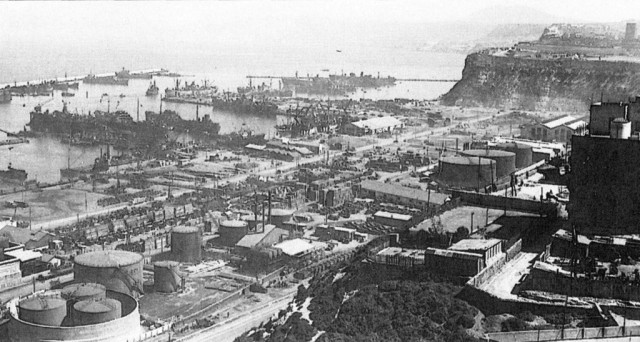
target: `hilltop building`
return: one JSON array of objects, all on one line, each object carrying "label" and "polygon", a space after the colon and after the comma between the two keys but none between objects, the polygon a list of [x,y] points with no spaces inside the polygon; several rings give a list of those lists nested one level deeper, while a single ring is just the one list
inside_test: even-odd
[{"label": "hilltop building", "polygon": [[636,39],[636,23],[628,23],[626,24],[625,37],[625,41],[632,41]]}]

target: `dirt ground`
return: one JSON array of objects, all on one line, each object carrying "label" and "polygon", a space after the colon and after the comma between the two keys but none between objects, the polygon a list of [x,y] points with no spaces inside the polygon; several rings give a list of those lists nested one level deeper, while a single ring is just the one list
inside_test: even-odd
[{"label": "dirt ground", "polygon": [[[43,222],[66,217],[71,217],[85,212],[99,209],[97,203],[98,199],[102,198],[107,196],[78,189],[48,189],[40,191],[29,191],[0,196],[0,216],[15,216],[15,220],[28,221],[30,215],[33,222]],[[29,206],[28,208],[8,208],[5,202],[18,201],[26,202]]]},{"label": "dirt ground", "polygon": [[[473,218],[474,231],[476,230],[477,226],[484,227],[486,220],[487,212],[486,208],[467,206],[462,206],[446,212],[441,215],[440,219],[446,232],[454,232],[461,226],[469,228],[471,221],[471,213],[475,214]],[[503,210],[489,209],[488,222],[490,224],[505,213]],[[431,220],[429,219],[419,224],[414,230],[428,229],[431,225]]]}]

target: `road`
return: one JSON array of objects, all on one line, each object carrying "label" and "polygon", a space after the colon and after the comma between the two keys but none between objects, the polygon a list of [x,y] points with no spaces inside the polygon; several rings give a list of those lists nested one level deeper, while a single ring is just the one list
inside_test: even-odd
[{"label": "road", "polygon": [[175,340],[178,341],[201,342],[217,341],[215,342],[233,342],[239,336],[250,329],[259,325],[278,313],[280,310],[285,309],[294,297],[297,292],[293,292],[285,296],[264,304],[257,308],[240,316],[218,323],[210,327],[198,331],[188,336]]}]

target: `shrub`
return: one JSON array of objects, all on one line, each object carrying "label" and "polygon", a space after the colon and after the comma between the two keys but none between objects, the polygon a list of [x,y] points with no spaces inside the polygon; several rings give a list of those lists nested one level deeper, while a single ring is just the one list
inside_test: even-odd
[{"label": "shrub", "polygon": [[501,332],[520,331],[527,330],[528,327],[524,321],[516,317],[511,317],[501,323]]},{"label": "shrub", "polygon": [[474,317],[465,314],[465,315],[460,316],[456,322],[459,325],[466,329],[470,329],[471,328],[475,325],[475,321]]},{"label": "shrub", "polygon": [[532,322],[535,320],[536,316],[529,311],[526,311],[522,312],[515,316],[527,322]]}]

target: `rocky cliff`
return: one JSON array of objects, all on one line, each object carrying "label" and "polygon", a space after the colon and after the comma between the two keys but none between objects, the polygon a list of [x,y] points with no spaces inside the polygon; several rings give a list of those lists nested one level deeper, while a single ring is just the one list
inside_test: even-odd
[{"label": "rocky cliff", "polygon": [[471,54],[467,56],[461,80],[440,100],[446,105],[477,106],[513,109],[541,110],[584,111],[588,109],[591,99],[599,100],[602,95],[607,101],[619,101],[640,94],[640,63],[605,61],[562,59],[539,59],[496,56],[485,52]]}]

